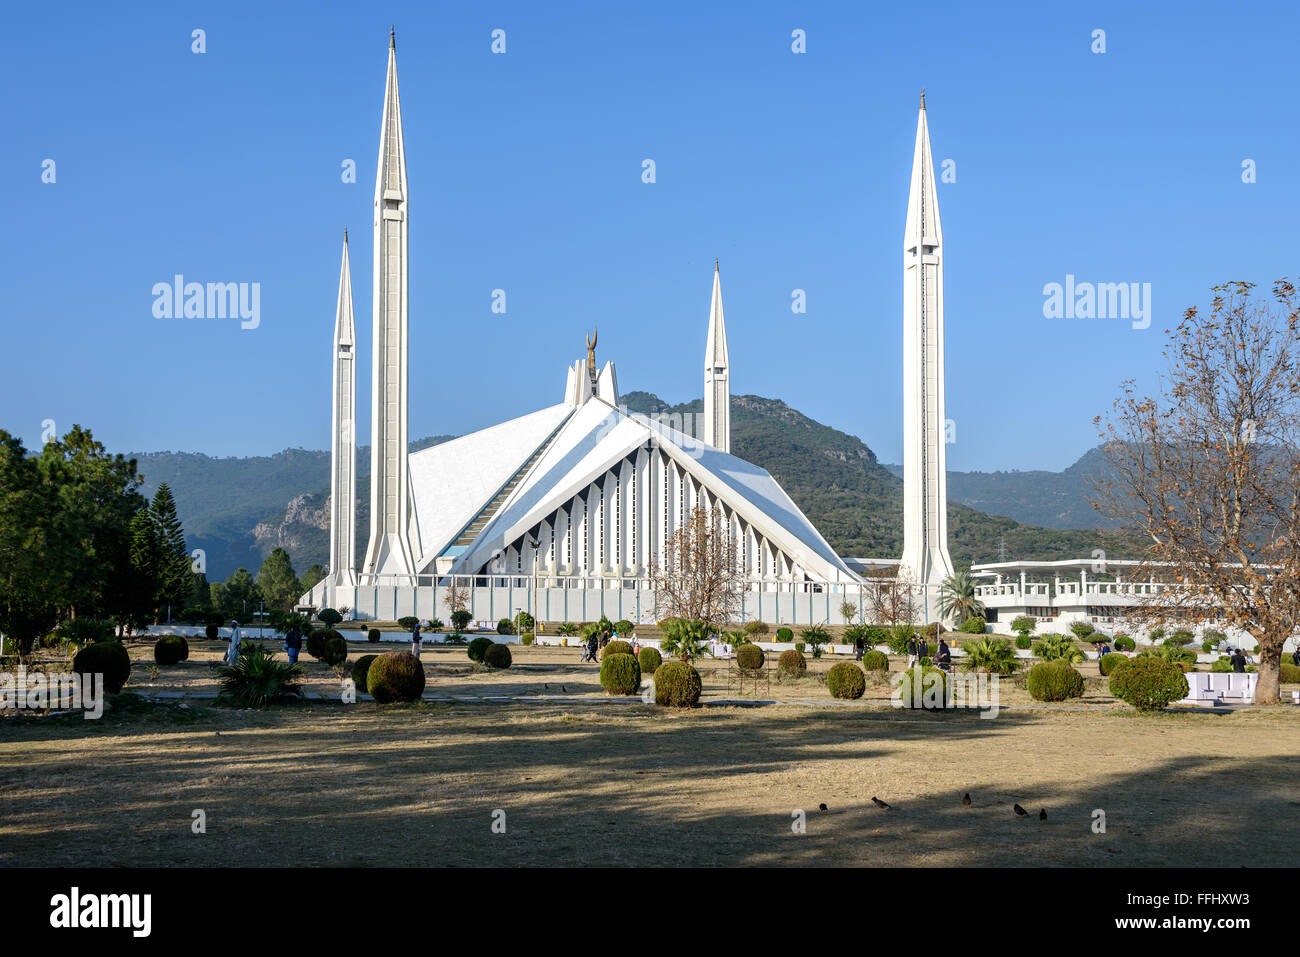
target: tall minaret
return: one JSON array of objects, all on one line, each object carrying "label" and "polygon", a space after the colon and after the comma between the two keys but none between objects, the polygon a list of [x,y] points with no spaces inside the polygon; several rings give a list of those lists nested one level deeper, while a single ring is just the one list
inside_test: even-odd
[{"label": "tall minaret", "polygon": [[345,229],[334,335],[331,471],[330,542],[329,566],[333,586],[356,586],[355,557],[356,398],[355,329],[347,235]]},{"label": "tall minaret", "polygon": [[730,453],[729,378],[729,363],[718,264],[716,258],[705,359],[704,410],[704,428],[703,441],[723,452]]},{"label": "tall minaret", "polygon": [[943,319],[943,279],[942,236],[924,98],[922,90],[904,240],[904,546],[901,564],[924,591],[926,622],[938,620],[939,587],[943,579],[954,572],[947,545]]},{"label": "tall minaret", "polygon": [[411,515],[407,443],[408,409],[408,200],[406,167],[395,54],[395,36],[391,31],[374,207],[373,341],[370,538],[363,567],[366,574],[411,575],[416,572],[409,534]]}]

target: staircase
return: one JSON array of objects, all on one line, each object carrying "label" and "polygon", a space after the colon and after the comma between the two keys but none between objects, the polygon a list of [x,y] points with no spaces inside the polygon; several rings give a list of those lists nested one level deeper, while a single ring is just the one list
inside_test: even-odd
[{"label": "staircase", "polygon": [[489,502],[482,508],[443,554],[457,553],[472,544],[478,535],[492,519],[502,505],[550,446],[570,417],[570,412],[528,459],[519,468]]}]

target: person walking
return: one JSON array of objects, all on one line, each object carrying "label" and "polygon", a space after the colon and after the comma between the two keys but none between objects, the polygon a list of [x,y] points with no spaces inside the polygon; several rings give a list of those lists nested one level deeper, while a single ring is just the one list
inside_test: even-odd
[{"label": "person walking", "polygon": [[288,659],[291,664],[296,664],[299,656],[302,645],[302,638],[301,633],[296,625],[292,625],[286,634],[284,645]]},{"label": "person walking", "polygon": [[239,656],[242,643],[242,633],[240,629],[238,621],[232,621],[232,630],[229,647],[227,652],[226,659],[227,664],[233,667],[236,663]]},{"label": "person walking", "polygon": [[594,663],[597,659],[597,654],[600,639],[597,632],[593,631],[588,640],[587,647],[587,660]]},{"label": "person walking", "polygon": [[855,639],[854,645],[855,649],[855,659],[859,661],[863,660],[865,640],[861,634],[858,634]]},{"label": "person walking", "polygon": [[915,665],[919,659],[917,638],[913,635],[908,641],[907,646],[909,658],[908,665],[909,669]]},{"label": "person walking", "polygon": [[1245,673],[1246,667],[1246,660],[1245,656],[1240,648],[1236,648],[1230,660],[1234,673]]},{"label": "person walking", "polygon": [[420,653],[422,638],[420,623],[417,621],[413,627],[411,634],[412,645],[411,654],[418,660],[420,657]]}]

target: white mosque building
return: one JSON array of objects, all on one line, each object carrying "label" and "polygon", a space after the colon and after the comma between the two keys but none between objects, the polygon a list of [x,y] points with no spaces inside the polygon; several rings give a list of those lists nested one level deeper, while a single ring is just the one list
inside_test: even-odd
[{"label": "white mosque building", "polygon": [[[356,460],[355,332],[346,234],[334,334],[330,574],[301,599],[304,606],[348,608],[357,619],[447,618],[447,589],[465,589],[474,620],[491,621],[527,610],[542,621],[655,620],[649,569],[668,539],[697,505],[718,510],[738,545],[746,578],[743,618],[786,623],[843,623],[840,607],[846,600],[863,605],[862,579],[825,539],[767,471],[730,454],[729,363],[719,270],[715,262],[704,358],[704,412],[696,428],[629,411],[621,404],[614,362],[595,362],[596,334],[588,338],[586,354],[566,370],[561,401],[529,414],[417,452],[408,453],[408,191],[394,40],[391,33],[374,204],[370,530],[364,563],[354,569]],[[942,243],[923,97],[904,244],[906,437],[905,566],[933,604],[939,578],[952,572],[946,544],[942,327]]]}]

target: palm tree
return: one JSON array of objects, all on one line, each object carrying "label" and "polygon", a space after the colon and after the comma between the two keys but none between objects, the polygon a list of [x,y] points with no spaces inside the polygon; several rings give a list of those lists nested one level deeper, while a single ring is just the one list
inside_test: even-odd
[{"label": "palm tree", "polygon": [[1063,660],[1071,664],[1079,663],[1085,660],[1086,656],[1070,637],[1062,634],[1046,634],[1033,647],[1033,652],[1035,656],[1044,661]]},{"label": "palm tree", "polygon": [[685,663],[708,654],[707,643],[713,632],[706,622],[696,619],[670,619],[663,622],[664,635],[660,645],[661,651],[670,656],[676,656]]},{"label": "palm tree", "polygon": [[976,584],[969,571],[962,571],[946,577],[941,584],[939,608],[941,616],[960,622],[971,616],[983,616],[985,609],[984,603],[976,597]]},{"label": "palm tree", "polygon": [[966,656],[964,666],[967,671],[979,671],[993,673],[1005,676],[1012,674],[1021,666],[1009,639],[985,637],[962,643],[961,647]]}]

